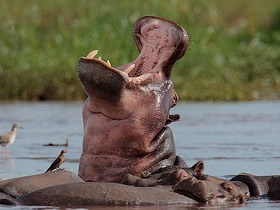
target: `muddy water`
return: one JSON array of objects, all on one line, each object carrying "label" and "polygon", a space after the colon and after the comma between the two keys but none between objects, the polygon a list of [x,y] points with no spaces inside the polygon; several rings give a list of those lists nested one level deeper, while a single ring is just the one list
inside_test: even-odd
[{"label": "muddy water", "polygon": [[[269,101],[264,102],[224,103],[182,103],[172,109],[171,113],[180,113],[181,121],[171,124],[175,139],[178,153],[191,165],[200,159],[205,162],[205,173],[221,177],[230,177],[241,172],[246,172],[258,175],[280,174],[280,101]],[[65,103],[61,102],[21,103],[0,103],[0,135],[9,130],[14,122],[19,122],[24,129],[18,129],[17,137],[15,143],[9,147],[9,160],[0,160],[0,178],[4,179],[41,173],[45,171],[63,147],[42,146],[49,143],[62,144],[68,139],[69,145],[69,152],[66,156],[66,162],[62,167],[77,174],[78,168],[78,162],[82,148],[82,135],[83,131],[81,111],[82,102],[75,102]],[[194,209],[218,209],[222,208],[233,209],[263,209],[280,208],[280,203],[263,200],[250,200],[245,206],[200,206],[196,205],[190,206],[178,206],[152,207],[148,209],[183,209],[189,208]],[[125,207],[113,207],[109,209],[130,209]],[[131,209],[147,209],[142,207],[135,207]],[[97,207],[91,209],[108,209],[108,208]],[[11,209],[20,209],[23,207],[14,207]]]}]

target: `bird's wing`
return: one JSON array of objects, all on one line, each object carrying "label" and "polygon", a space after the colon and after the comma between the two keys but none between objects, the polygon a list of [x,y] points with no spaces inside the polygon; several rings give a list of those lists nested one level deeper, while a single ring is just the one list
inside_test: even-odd
[{"label": "bird's wing", "polygon": [[0,136],[0,144],[7,143],[8,143],[10,138],[11,138],[12,133],[10,132],[4,135]]},{"label": "bird's wing", "polygon": [[55,160],[50,166],[47,170],[47,171],[52,170],[60,166],[62,162],[62,158],[60,156],[55,159]]}]

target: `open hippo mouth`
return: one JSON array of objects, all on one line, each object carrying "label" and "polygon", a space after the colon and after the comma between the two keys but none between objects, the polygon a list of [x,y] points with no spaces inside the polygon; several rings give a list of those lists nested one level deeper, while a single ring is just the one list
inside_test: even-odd
[{"label": "open hippo mouth", "polygon": [[[187,49],[189,42],[189,37],[186,31],[182,27],[171,21],[162,18],[151,16],[144,16],[135,23],[134,27],[133,36],[136,44],[141,54],[132,62],[115,68],[111,66],[109,60],[106,62],[101,59],[101,57],[95,58],[98,52],[97,50],[92,51],[85,57],[80,58],[78,64],[78,75],[87,93],[92,92],[92,89],[103,89],[102,93],[98,92],[104,97],[105,94],[110,95],[111,100],[118,97],[121,93],[122,86],[131,87],[138,85],[150,83],[156,80],[163,81],[170,78],[173,65],[179,59],[183,57]],[[95,94],[99,94],[96,91]]]}]

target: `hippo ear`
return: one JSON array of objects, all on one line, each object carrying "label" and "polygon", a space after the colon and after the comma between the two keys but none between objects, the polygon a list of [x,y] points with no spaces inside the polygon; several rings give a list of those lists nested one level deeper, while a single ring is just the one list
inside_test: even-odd
[{"label": "hippo ear", "polygon": [[204,165],[203,161],[198,161],[198,162],[191,167],[191,168],[194,172],[195,176],[199,176],[198,177],[202,175],[204,171]]},{"label": "hippo ear", "polygon": [[118,101],[124,88],[126,84],[124,77],[120,73],[114,69],[105,64],[101,61],[94,59],[79,58],[77,69],[79,78],[83,86],[85,91],[89,97],[97,98],[101,98],[106,101],[106,98],[111,101]]}]

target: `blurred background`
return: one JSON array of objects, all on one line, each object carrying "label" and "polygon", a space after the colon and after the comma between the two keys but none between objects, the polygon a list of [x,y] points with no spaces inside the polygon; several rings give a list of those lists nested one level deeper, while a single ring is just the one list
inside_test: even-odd
[{"label": "blurred background", "polygon": [[105,60],[109,59],[112,65],[116,67],[133,60],[137,57],[138,51],[131,36],[134,22],[143,15],[157,15],[176,22],[189,32],[191,39],[191,45],[184,58],[175,65],[172,77],[176,89],[181,100],[202,101],[231,101],[269,99],[280,99],[280,0],[237,0],[233,1],[215,0],[207,1],[187,0],[149,0],[141,1],[119,0],[95,0],[91,1],[83,0],[51,0],[47,1],[31,0],[18,1],[14,0],[1,0],[0,8],[0,100],[82,100],[85,96],[77,76],[76,67],[78,58],[85,55],[94,49],[98,49],[100,54]]}]

